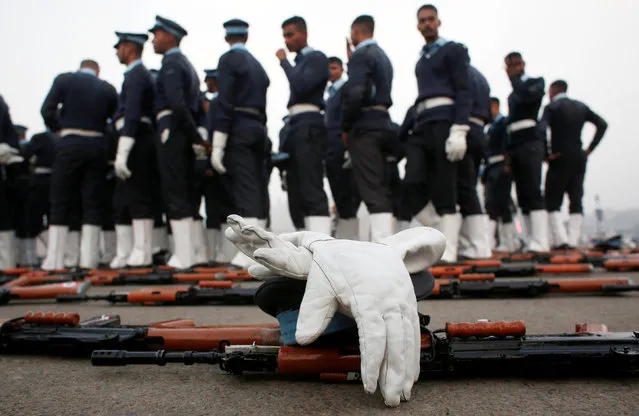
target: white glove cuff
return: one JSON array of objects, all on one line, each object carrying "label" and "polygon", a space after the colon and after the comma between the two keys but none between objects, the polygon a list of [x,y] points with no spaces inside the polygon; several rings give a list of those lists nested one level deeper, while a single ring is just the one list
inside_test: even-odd
[{"label": "white glove cuff", "polygon": [[212,139],[212,146],[218,148],[225,148],[227,142],[228,136],[228,134],[217,131],[216,130],[213,134]]},{"label": "white glove cuff", "polygon": [[119,140],[118,141],[117,153],[124,153],[128,154],[135,143],[135,139],[131,137],[127,136],[120,136]]},{"label": "white glove cuff", "polygon": [[470,127],[471,126],[465,125],[461,125],[453,124],[450,129],[451,134],[452,133],[457,132],[463,132],[465,133],[469,131]]},{"label": "white glove cuff", "polygon": [[208,130],[204,127],[200,126],[197,130],[202,139],[202,140],[206,141],[208,138]]}]

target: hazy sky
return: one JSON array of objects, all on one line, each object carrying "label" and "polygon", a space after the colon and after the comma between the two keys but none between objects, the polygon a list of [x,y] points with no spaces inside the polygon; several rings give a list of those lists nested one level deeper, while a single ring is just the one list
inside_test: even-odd
[{"label": "hazy sky", "polygon": [[[124,67],[118,63],[113,46],[116,40],[114,31],[144,32],[153,25],[156,14],[175,20],[187,29],[190,34],[182,41],[182,49],[203,77],[202,69],[216,67],[219,56],[227,50],[222,23],[230,18],[241,18],[251,23],[248,48],[264,66],[271,80],[268,96],[269,134],[276,144],[288,97],[288,85],[274,52],[283,45],[280,26],[284,19],[296,14],[305,17],[309,26],[309,44],[327,54],[345,58],[344,38],[350,31],[350,23],[358,14],[372,14],[376,20],[376,38],[394,64],[393,105],[390,111],[394,120],[401,123],[406,110],[416,99],[414,67],[424,41],[416,29],[416,10],[423,1],[354,0],[348,1],[327,0],[314,2],[276,1],[113,0],[109,1],[63,0],[1,0],[0,33],[5,41],[3,62],[0,66],[0,92],[10,106],[14,122],[28,125],[31,135],[44,128],[39,109],[54,77],[61,72],[75,70],[83,58],[95,58],[101,66],[101,77],[120,89]],[[606,119],[610,125],[607,135],[589,161],[584,200],[586,211],[594,210],[594,195],[599,194],[605,207],[622,209],[639,206],[639,195],[633,182],[639,175],[638,92],[636,66],[638,62],[636,19],[639,15],[639,0],[540,0],[534,1],[506,0],[450,0],[433,3],[439,8],[442,21],[441,36],[467,44],[473,64],[487,77],[494,94],[504,101],[511,89],[503,68],[503,56],[512,49],[523,52],[528,74],[545,76],[547,85],[557,77],[569,81],[569,95],[585,102]],[[148,68],[159,68],[161,58],[155,55],[149,41],[143,57]],[[585,146],[592,136],[592,128],[584,131]]]}]

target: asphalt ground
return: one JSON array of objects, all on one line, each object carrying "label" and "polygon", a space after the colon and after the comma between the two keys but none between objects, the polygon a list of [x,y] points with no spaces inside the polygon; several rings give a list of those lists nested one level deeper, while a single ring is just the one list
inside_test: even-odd
[{"label": "asphalt ground", "polygon": [[[639,379],[600,379],[478,378],[419,381],[414,388],[412,400],[396,409],[385,409],[380,395],[366,396],[360,383],[336,384],[322,382],[285,380],[277,377],[233,376],[221,372],[217,366],[198,365],[186,366],[176,364],[165,366],[93,367],[88,359],[78,359],[23,355],[19,356],[0,356],[0,415],[242,415],[368,415],[385,414],[424,415],[639,415]],[[611,332],[639,330],[639,293],[626,293],[618,296],[550,296],[532,299],[465,300],[428,300],[420,303],[420,311],[431,316],[430,329],[442,328],[448,321],[501,320],[525,320],[528,334],[573,332],[576,322],[605,323]],[[142,324],[181,317],[194,319],[197,324],[239,324],[275,322],[255,306],[142,307],[95,302],[69,305],[43,302],[6,305],[0,308],[0,318],[22,317],[27,311],[53,311],[78,312],[83,319],[106,313],[120,315],[123,324]],[[104,293],[114,290],[132,290],[128,287],[93,287],[89,293]],[[603,273],[601,277],[630,277],[639,282],[639,274],[621,273]]]}]

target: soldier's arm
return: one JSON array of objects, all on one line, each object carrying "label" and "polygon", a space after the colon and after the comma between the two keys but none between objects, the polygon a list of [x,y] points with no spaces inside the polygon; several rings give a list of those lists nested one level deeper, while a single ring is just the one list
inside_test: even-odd
[{"label": "soldier's arm", "polygon": [[228,134],[231,126],[233,109],[233,90],[236,80],[234,67],[239,63],[235,62],[238,58],[234,57],[235,54],[229,53],[221,57],[218,64],[218,87],[217,106],[215,110],[215,131],[226,134]]},{"label": "soldier's arm", "polygon": [[134,139],[137,135],[142,115],[142,110],[143,92],[144,84],[140,80],[136,79],[135,72],[130,72],[127,76],[126,85],[127,83],[127,92],[125,100],[124,123],[123,129],[121,133],[122,136],[126,136]]},{"label": "soldier's arm", "polygon": [[342,132],[348,133],[351,130],[362,110],[364,100],[370,89],[372,71],[372,67],[367,58],[366,51],[353,54],[348,64],[348,73],[349,79],[342,88]]},{"label": "soldier's arm", "polygon": [[49,92],[48,93],[41,107],[41,112],[45,125],[52,131],[57,131],[61,129],[58,118],[58,105],[62,102],[66,75],[63,74],[56,77]]},{"label": "soldier's arm", "polygon": [[308,55],[307,60],[304,65],[300,68],[292,66],[288,60],[284,59],[280,63],[289,81],[291,90],[294,94],[298,94],[302,95],[307,94],[319,87],[323,85],[325,86],[328,81],[328,60],[323,53],[313,52]]},{"label": "soldier's arm", "polygon": [[197,124],[186,102],[184,91],[184,86],[182,80],[182,73],[180,67],[174,62],[168,60],[164,63],[163,74],[163,82],[165,94],[170,108],[173,112],[174,116],[183,130],[187,137],[197,143],[201,142],[202,140],[197,130]]},{"label": "soldier's arm", "polygon": [[596,128],[596,131],[592,141],[591,142],[586,151],[588,155],[596,148],[602,139],[608,127],[608,123],[604,119],[594,112],[588,107],[587,112],[586,120],[594,124]]},{"label": "soldier's arm", "polygon": [[455,117],[454,124],[461,125],[468,125],[469,121],[471,104],[470,82],[469,59],[467,50],[463,45],[455,44],[447,57],[447,64],[449,72],[451,75],[455,92]]}]

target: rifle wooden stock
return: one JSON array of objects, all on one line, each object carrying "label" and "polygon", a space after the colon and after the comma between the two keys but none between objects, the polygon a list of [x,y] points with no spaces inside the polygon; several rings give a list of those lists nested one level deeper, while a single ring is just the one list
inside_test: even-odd
[{"label": "rifle wooden stock", "polygon": [[60,296],[83,296],[90,287],[90,282],[81,282],[71,281],[69,282],[23,287],[0,288],[0,304],[5,304],[13,300],[32,300],[55,299]]},{"label": "rifle wooden stock", "polygon": [[476,264],[446,265],[432,267],[428,269],[436,278],[445,277],[452,277],[464,274],[493,274],[497,277],[532,277],[541,274],[580,274],[592,272],[593,266],[589,264],[542,264],[525,263],[521,264],[513,263],[502,263],[492,260],[481,262],[475,261]]}]

